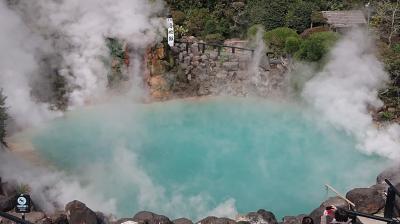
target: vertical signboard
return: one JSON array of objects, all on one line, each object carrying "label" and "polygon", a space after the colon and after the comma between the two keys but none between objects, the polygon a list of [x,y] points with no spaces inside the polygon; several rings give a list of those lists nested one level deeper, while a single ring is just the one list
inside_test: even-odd
[{"label": "vertical signboard", "polygon": [[167,18],[168,35],[168,44],[170,47],[174,46],[174,28],[173,19],[171,18]]}]

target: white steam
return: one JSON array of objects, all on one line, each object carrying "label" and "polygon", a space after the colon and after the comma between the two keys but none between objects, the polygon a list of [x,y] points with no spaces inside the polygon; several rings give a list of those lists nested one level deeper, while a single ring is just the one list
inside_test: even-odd
[{"label": "white steam", "polygon": [[50,38],[56,51],[60,53],[64,61],[61,74],[67,79],[72,91],[70,95],[70,105],[79,106],[98,98],[104,95],[107,85],[107,74],[110,68],[103,62],[110,56],[106,44],[106,38],[118,38],[137,48],[145,48],[159,37],[163,24],[158,16],[163,9],[162,1],[134,0],[87,0],[83,1],[79,0],[58,1],[52,0],[39,0],[37,1],[21,1],[15,6],[35,30]]},{"label": "white steam", "polygon": [[15,181],[20,184],[29,184],[31,196],[36,205],[39,205],[40,208],[49,213],[64,209],[65,204],[73,200],[78,199],[84,202],[92,209],[99,211],[103,211],[105,214],[116,213],[116,202],[112,199],[106,199],[100,194],[95,193],[95,189],[93,185],[82,186],[78,180],[61,172],[53,171],[35,166],[22,159],[18,158],[14,155],[9,153],[0,151],[0,175],[3,179],[3,181]]},{"label": "white steam", "polygon": [[37,102],[31,97],[31,89],[30,84],[38,68],[37,61],[34,56],[36,48],[42,45],[44,40],[38,36],[33,34],[17,15],[17,14],[7,8],[4,2],[0,0],[0,87],[4,92],[7,97],[6,103],[9,108],[8,113],[15,119],[18,126],[21,127],[36,125],[50,118],[57,116],[57,113],[53,112],[48,109],[49,105]]},{"label": "white steam", "polygon": [[[110,178],[119,186],[114,186],[112,191],[118,191],[120,189],[130,188],[133,191],[137,191],[136,203],[138,204],[138,210],[147,210],[167,214],[171,217],[189,217],[199,219],[209,215],[234,218],[238,213],[235,206],[235,200],[230,198],[215,207],[210,209],[210,203],[213,199],[206,194],[199,194],[190,196],[186,196],[178,190],[168,194],[165,188],[156,184],[152,178],[140,164],[136,155],[133,151],[129,151],[124,147],[117,147],[113,153],[113,159],[107,164],[101,163],[91,164],[84,168],[85,171],[80,174],[82,178],[95,186],[94,192],[100,193],[110,191],[103,186],[109,186]],[[124,190],[121,190],[120,194],[125,194]]]},{"label": "white steam", "polygon": [[322,117],[326,119],[335,126],[355,136],[359,143],[357,147],[364,152],[371,154],[376,154],[393,159],[400,159],[400,126],[396,124],[392,124],[386,127],[378,129],[375,125],[368,108],[378,108],[384,104],[378,99],[378,90],[383,87],[388,78],[384,70],[382,63],[378,61],[373,52],[373,46],[366,32],[359,31],[353,31],[344,37],[334,48],[331,53],[327,64],[322,71],[316,74],[314,78],[307,82],[302,94],[307,101],[321,113]]}]

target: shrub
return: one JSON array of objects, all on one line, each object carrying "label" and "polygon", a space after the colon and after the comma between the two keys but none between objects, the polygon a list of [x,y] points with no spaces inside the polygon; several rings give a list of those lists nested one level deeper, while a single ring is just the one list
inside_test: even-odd
[{"label": "shrub", "polygon": [[301,43],[300,48],[298,52],[296,52],[296,57],[299,59],[309,61],[319,61],[325,55],[338,39],[338,34],[333,32],[322,32],[318,33],[311,34],[309,38],[308,38]]},{"label": "shrub", "polygon": [[285,46],[285,52],[289,54],[293,54],[299,50],[301,42],[301,39],[297,37],[291,36],[286,39]]},{"label": "shrub", "polygon": [[264,41],[265,39],[266,44],[269,48],[271,50],[277,54],[282,54],[284,51],[287,38],[292,37],[299,38],[299,36],[295,30],[285,27],[281,27],[270,31],[266,32],[264,36]]},{"label": "shrub", "polygon": [[185,21],[185,25],[188,30],[188,34],[198,36],[198,35],[203,33],[204,28],[207,21],[210,17],[209,12],[206,8],[199,8],[195,9],[192,9],[187,12],[187,20]]},{"label": "shrub", "polygon": [[186,18],[185,13],[181,11],[177,10],[175,10],[171,12],[172,16],[172,17],[174,21],[174,24],[178,25],[182,25],[184,22]]}]

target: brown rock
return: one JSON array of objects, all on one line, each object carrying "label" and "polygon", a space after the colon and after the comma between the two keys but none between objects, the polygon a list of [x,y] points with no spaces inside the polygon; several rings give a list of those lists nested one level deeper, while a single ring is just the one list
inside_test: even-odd
[{"label": "brown rock", "polygon": [[385,201],[382,197],[378,190],[371,188],[356,188],[346,193],[346,197],[356,205],[357,211],[362,212],[364,212],[370,214],[374,214],[376,213],[385,206]]},{"label": "brown rock", "polygon": [[79,201],[75,200],[66,205],[65,209],[67,214],[68,222],[70,224],[97,224],[98,222],[97,217],[95,212],[90,209],[83,203]]},{"label": "brown rock", "polygon": [[302,215],[294,216],[287,216],[283,217],[283,224],[300,224],[302,223],[302,219],[308,215],[302,214]]},{"label": "brown rock", "polygon": [[174,224],[192,224],[194,223],[190,220],[186,218],[178,218],[180,219],[176,219],[172,221]]},{"label": "brown rock", "polygon": [[138,213],[133,217],[133,221],[144,224],[173,224],[173,223],[168,217],[161,215],[156,214],[151,212],[146,211],[142,211]]},{"label": "brown rock", "polygon": [[198,224],[202,223],[200,224],[235,224],[237,223],[233,220],[228,218],[219,218],[212,216],[208,216],[210,217],[207,217],[197,222]]}]

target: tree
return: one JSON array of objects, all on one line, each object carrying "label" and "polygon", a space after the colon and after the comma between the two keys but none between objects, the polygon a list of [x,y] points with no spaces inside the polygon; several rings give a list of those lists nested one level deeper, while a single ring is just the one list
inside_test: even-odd
[{"label": "tree", "polygon": [[400,0],[393,1],[387,0],[379,1],[375,5],[376,10],[376,14],[372,18],[372,24],[380,31],[380,36],[387,40],[389,46],[391,46],[393,37],[400,34]]},{"label": "tree", "polygon": [[295,30],[285,27],[281,27],[272,30],[265,33],[264,38],[266,44],[268,48],[274,52],[279,56],[283,54],[284,52],[287,39],[291,37],[298,38],[299,38],[299,36]]},{"label": "tree", "polygon": [[310,37],[303,41],[300,45],[300,49],[295,54],[296,58],[303,60],[310,61],[318,61],[324,57],[329,50],[339,38],[338,34],[333,32],[318,32],[320,33],[315,33],[310,35]]},{"label": "tree", "polygon": [[267,31],[280,27],[285,26],[285,19],[288,9],[289,4],[290,0],[276,0],[272,1],[258,0],[248,0],[246,7],[246,13],[250,23],[250,25],[260,24],[264,26]]},{"label": "tree", "polygon": [[3,92],[1,88],[0,90],[0,143],[5,144],[6,130],[6,121],[8,118],[7,111],[7,107],[5,106],[5,102],[6,98],[3,94]]},{"label": "tree", "polygon": [[318,10],[318,7],[313,3],[300,0],[298,0],[290,5],[288,12],[286,16],[286,25],[290,28],[297,30],[300,33],[304,32],[303,31],[311,26],[311,19],[313,12]]}]

